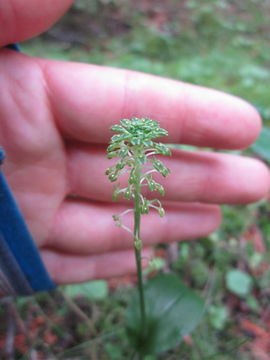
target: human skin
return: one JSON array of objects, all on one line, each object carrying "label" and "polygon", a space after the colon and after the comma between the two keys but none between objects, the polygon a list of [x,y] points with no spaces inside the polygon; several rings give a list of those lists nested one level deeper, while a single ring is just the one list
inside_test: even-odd
[{"label": "human skin", "polygon": [[[186,144],[217,149],[242,149],[254,142],[261,129],[260,117],[253,107],[239,98],[217,91],[176,81],[130,71],[79,63],[62,62],[35,58],[6,49],[0,49],[0,142],[8,155],[3,170],[35,240],[49,273],[57,283],[70,283],[121,275],[135,271],[132,239],[121,229],[115,227],[112,215],[126,208],[126,203],[111,203],[112,187],[104,174],[106,168],[112,165],[105,155],[105,150],[112,133],[108,128],[120,119],[134,116],[151,118],[160,122],[161,127],[168,130],[169,135],[164,141],[171,143]],[[163,182],[167,193],[162,201],[166,210],[166,217],[162,219],[155,213],[143,217],[142,238],[146,246],[144,257],[150,256],[151,246],[157,243],[193,239],[206,235],[217,229],[221,222],[220,204],[246,204],[263,198],[269,190],[270,180],[268,168],[258,160],[229,154],[199,151],[189,152],[175,149],[171,158],[163,160],[171,170],[171,175]],[[0,4],[0,46],[28,39],[46,30],[64,13],[71,4],[71,0],[2,0]]]}]

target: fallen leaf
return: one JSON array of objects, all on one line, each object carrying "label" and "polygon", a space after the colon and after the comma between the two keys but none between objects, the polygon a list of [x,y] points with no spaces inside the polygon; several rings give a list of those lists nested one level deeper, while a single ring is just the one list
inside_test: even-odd
[{"label": "fallen leaf", "polygon": [[23,355],[24,354],[26,353],[28,348],[25,336],[22,334],[17,334],[15,337],[15,346],[16,350],[20,351]]},{"label": "fallen leaf", "polygon": [[270,334],[269,329],[267,330],[264,328],[258,325],[247,319],[243,319],[240,324],[242,329],[243,330],[247,332],[255,338],[248,344],[248,345],[252,354],[253,354],[256,360],[270,360]]},{"label": "fallen leaf", "polygon": [[49,344],[50,345],[54,344],[56,343],[58,339],[56,335],[50,332],[48,332],[44,334],[44,339],[45,343]]}]

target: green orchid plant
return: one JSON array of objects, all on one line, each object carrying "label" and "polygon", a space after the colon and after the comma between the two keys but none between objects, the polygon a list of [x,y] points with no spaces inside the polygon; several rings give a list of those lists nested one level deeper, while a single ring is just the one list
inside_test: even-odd
[{"label": "green orchid plant", "polygon": [[[106,174],[111,182],[116,183],[113,194],[113,201],[121,197],[133,202],[133,206],[119,214],[113,215],[116,225],[129,232],[132,235],[137,268],[138,290],[131,298],[130,304],[127,310],[126,323],[126,333],[130,343],[135,352],[132,359],[144,359],[144,355],[160,354],[178,344],[186,335],[191,333],[200,321],[204,312],[204,304],[203,300],[183,284],[177,275],[172,273],[160,274],[143,282],[142,261],[141,252],[143,245],[140,233],[141,225],[141,215],[148,214],[151,210],[157,211],[160,216],[164,216],[165,212],[159,199],[154,196],[151,200],[144,196],[144,188],[148,194],[152,192],[163,196],[165,192],[164,187],[156,180],[158,174],[165,178],[169,175],[170,171],[162,162],[161,157],[171,155],[169,147],[155,140],[160,137],[167,136],[168,132],[160,127],[159,122],[146,118],[134,118],[121,120],[120,124],[114,125],[110,129],[117,133],[113,135],[107,150],[107,155],[109,159],[117,158],[116,163],[106,170]],[[123,217],[128,213],[132,213],[134,218],[133,229],[128,228],[123,221]],[[118,180],[123,175],[126,185],[122,186]]]},{"label": "green orchid plant", "polygon": [[[166,214],[159,199],[147,199],[142,193],[142,189],[147,186],[150,191],[157,192],[161,195],[165,194],[164,187],[154,179],[154,174],[158,173],[165,177],[169,175],[170,171],[156,155],[171,155],[169,148],[161,142],[153,141],[157,138],[168,135],[168,132],[160,127],[158,122],[147,118],[135,118],[128,119],[124,119],[120,121],[120,125],[113,125],[110,129],[118,134],[112,136],[110,143],[107,149],[109,159],[116,158],[120,158],[114,165],[106,170],[106,174],[111,182],[116,182],[122,174],[128,173],[128,185],[122,189],[120,184],[116,185],[113,195],[113,200],[117,200],[120,195],[127,199],[133,201],[133,208],[129,209],[118,215],[113,215],[116,225],[121,227],[131,233],[133,237],[137,268],[139,296],[140,300],[141,328],[144,329],[146,319],[142,272],[142,259],[141,255],[142,243],[140,232],[141,215],[149,213],[150,209],[156,210],[162,218]],[[126,214],[131,212],[134,214],[134,226],[133,231],[122,223],[122,217]]]}]

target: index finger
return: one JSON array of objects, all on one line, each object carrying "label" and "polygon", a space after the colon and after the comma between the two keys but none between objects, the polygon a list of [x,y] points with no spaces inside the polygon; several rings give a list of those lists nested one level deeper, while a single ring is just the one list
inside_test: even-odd
[{"label": "index finger", "polygon": [[217,91],[177,81],[131,71],[92,65],[49,61],[43,60],[41,64],[45,72],[50,99],[59,127],[66,136],[79,140],[100,143],[106,143],[111,135],[110,126],[121,118],[138,117],[148,117],[160,122],[161,126],[168,130],[170,136],[164,140],[167,142],[180,143],[226,149],[236,149],[245,147],[252,143],[259,134],[261,123],[258,113],[250,104],[236,97]]}]

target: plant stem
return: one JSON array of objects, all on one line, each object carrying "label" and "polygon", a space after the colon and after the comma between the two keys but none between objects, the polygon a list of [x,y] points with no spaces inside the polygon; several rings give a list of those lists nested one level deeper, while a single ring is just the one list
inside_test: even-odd
[{"label": "plant stem", "polygon": [[135,178],[136,180],[134,192],[134,247],[136,259],[137,275],[138,279],[138,283],[139,299],[140,305],[141,323],[142,333],[144,333],[146,316],[145,313],[145,307],[144,292],[143,285],[142,268],[142,264],[141,253],[142,243],[140,237],[140,222],[141,218],[140,205],[140,198],[141,186],[140,182],[141,176],[141,166],[138,162],[135,167]]}]

